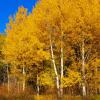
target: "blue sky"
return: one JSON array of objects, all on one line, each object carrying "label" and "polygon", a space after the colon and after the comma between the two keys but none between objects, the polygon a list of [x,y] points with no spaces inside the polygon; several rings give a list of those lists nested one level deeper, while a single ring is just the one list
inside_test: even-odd
[{"label": "blue sky", "polygon": [[9,21],[9,17],[10,15],[14,15],[17,11],[19,6],[25,6],[23,7],[28,8],[28,10],[30,13],[33,7],[36,3],[37,0],[0,0],[0,33],[3,33],[6,27],[6,23],[10,22]]}]

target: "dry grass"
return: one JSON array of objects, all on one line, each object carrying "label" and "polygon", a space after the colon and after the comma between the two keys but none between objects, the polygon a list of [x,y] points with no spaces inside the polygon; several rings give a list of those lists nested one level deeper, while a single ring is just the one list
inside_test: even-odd
[{"label": "dry grass", "polygon": [[80,96],[74,96],[64,95],[62,99],[57,97],[55,94],[46,95],[48,94],[44,95],[41,95],[37,96],[36,94],[31,91],[32,90],[28,88],[28,90],[27,88],[25,92],[20,91],[19,93],[16,88],[10,88],[9,94],[8,92],[6,84],[5,86],[0,86],[0,100],[100,100],[100,95],[92,96],[88,96],[84,98],[83,98]]}]

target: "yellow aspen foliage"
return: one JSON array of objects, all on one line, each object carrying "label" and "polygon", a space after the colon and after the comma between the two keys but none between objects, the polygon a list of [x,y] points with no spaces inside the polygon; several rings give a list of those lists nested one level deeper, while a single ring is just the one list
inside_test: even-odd
[{"label": "yellow aspen foliage", "polygon": [[[55,86],[54,79],[54,75],[53,77],[54,72],[53,71],[49,69],[50,70],[46,70],[44,71],[39,74],[39,78],[40,86],[47,86],[54,87]],[[51,74],[51,72],[52,72],[52,73]]]},{"label": "yellow aspen foliage", "polygon": [[81,81],[81,73],[79,73],[79,72],[68,69],[67,73],[67,77],[63,77],[62,80],[62,84],[63,82],[62,87],[70,87],[75,85],[76,84],[80,83]]},{"label": "yellow aspen foliage", "polygon": [[[35,86],[38,82],[37,86],[39,90],[39,84],[41,86],[48,86],[55,87],[55,82],[58,87],[57,89],[59,90],[63,88],[70,87],[82,84],[86,87],[88,92],[94,88],[98,89],[100,80],[99,76],[100,76],[99,72],[100,64],[100,55],[99,57],[100,51],[99,43],[100,29],[100,4],[99,0],[39,0],[34,8],[30,14],[27,13],[27,9],[23,7],[19,7],[17,12],[14,17],[10,17],[9,22],[6,29],[7,36],[5,40],[5,44],[3,48],[3,52],[6,64],[7,64],[11,67],[10,71],[18,77],[19,77],[23,67],[24,65],[26,73],[31,80],[31,81],[35,80]],[[47,69],[50,68],[50,70]],[[81,76],[83,75],[84,77]]]},{"label": "yellow aspen foliage", "polygon": [[[70,62],[68,66],[68,64],[66,64],[64,69],[66,69],[71,66],[74,67],[72,71],[73,74],[75,72],[73,71],[81,72],[82,68],[82,41],[84,38],[85,44],[85,62],[86,66],[91,59],[92,59],[95,54],[93,52],[97,53],[96,52],[94,49],[92,44],[94,40],[95,35],[100,33],[97,32],[100,30],[100,4],[98,0],[57,0],[40,0],[37,4],[35,8],[33,10],[32,14],[35,25],[35,28],[39,37],[40,37],[41,41],[45,41],[46,43],[50,45],[48,42],[49,40],[50,35],[52,35],[52,39],[53,43],[56,62],[57,66],[60,66],[60,61],[59,59],[61,55],[60,53],[61,35],[61,29],[63,33],[64,57],[64,64],[67,62],[66,59],[71,61]],[[68,53],[68,49],[71,48],[71,49]],[[71,52],[70,55],[69,54],[68,56],[69,52]],[[84,37],[83,35],[84,32]],[[88,67],[90,67],[89,65]],[[45,38],[42,38],[43,37]]]},{"label": "yellow aspen foliage", "polygon": [[23,66],[28,67],[43,61],[44,60],[48,60],[49,58],[49,53],[45,51],[44,52],[44,48],[45,44],[44,43],[40,43],[39,39],[38,39],[34,33],[34,30],[33,33],[28,30],[27,28],[28,24],[26,24],[30,22],[27,22],[31,20],[28,20],[27,10],[25,8],[21,7],[22,8],[19,8],[17,13],[15,17],[15,19],[10,19],[10,21],[7,28],[6,33],[7,31],[7,36],[4,48],[5,59],[7,63],[16,66],[14,65],[19,66]]}]

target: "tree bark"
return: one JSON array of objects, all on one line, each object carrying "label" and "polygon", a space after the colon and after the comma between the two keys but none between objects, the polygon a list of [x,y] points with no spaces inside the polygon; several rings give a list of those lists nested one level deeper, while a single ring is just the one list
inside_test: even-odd
[{"label": "tree bark", "polygon": [[86,96],[86,92],[85,79],[85,47],[84,40],[83,38],[82,45],[82,79],[83,77],[82,90],[83,96]]},{"label": "tree bark", "polygon": [[18,88],[17,86],[18,91],[18,95],[19,93],[19,80],[17,83]]},{"label": "tree bark", "polygon": [[63,34],[62,32],[61,43],[61,88],[60,86],[61,97],[63,94],[63,89],[62,84],[63,72]]},{"label": "tree bark", "polygon": [[37,95],[38,97],[40,92],[39,83],[39,78],[37,74]]},{"label": "tree bark", "polygon": [[22,85],[23,93],[25,90],[25,67],[23,65],[23,73],[22,71],[23,75],[23,81]]},{"label": "tree bark", "polygon": [[10,82],[9,77],[9,73],[8,64],[7,67],[7,86],[8,92],[9,94],[10,86]]},{"label": "tree bark", "polygon": [[57,88],[58,94],[59,96],[60,94],[59,88],[60,89],[59,79],[56,66],[54,56],[53,48],[52,44],[51,35],[50,37],[50,41],[51,53],[51,57],[54,69],[54,70],[56,77],[56,84]]}]

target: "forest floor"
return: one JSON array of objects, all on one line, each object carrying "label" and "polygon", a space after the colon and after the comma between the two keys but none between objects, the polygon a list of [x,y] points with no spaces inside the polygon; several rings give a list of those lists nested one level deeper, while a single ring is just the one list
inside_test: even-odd
[{"label": "forest floor", "polygon": [[0,95],[0,100],[100,100],[100,95],[90,96],[84,98],[80,96],[68,96],[64,95],[62,99],[60,98],[58,98],[54,95],[38,95],[40,96],[32,95],[20,94],[18,95],[14,95],[10,96],[12,95],[6,96],[2,95],[1,97]]}]

